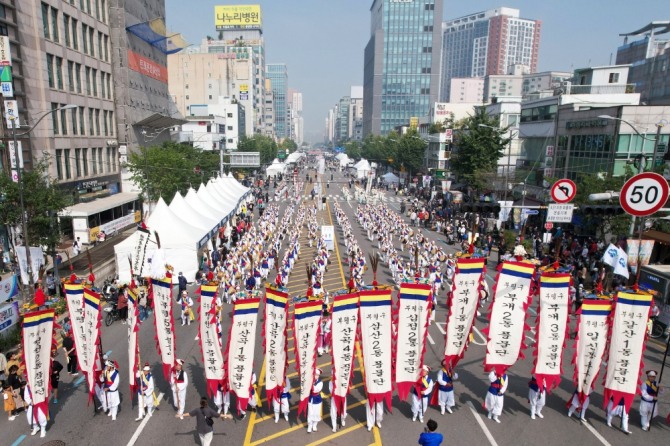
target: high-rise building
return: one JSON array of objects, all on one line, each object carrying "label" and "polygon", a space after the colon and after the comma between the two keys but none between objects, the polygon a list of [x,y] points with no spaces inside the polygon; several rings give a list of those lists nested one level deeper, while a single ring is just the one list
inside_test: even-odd
[{"label": "high-rise building", "polygon": [[374,134],[386,134],[397,126],[408,123],[411,117],[421,117],[427,115],[431,106],[438,99],[441,44],[441,23],[444,0],[407,1],[387,0],[373,0],[370,10],[371,16],[371,35],[364,53],[364,80],[363,135]]},{"label": "high-rise building", "polygon": [[286,64],[282,63],[266,64],[266,77],[271,80],[271,85],[273,93],[274,103],[274,113],[275,119],[274,128],[275,134],[277,139],[283,139],[289,137],[289,132],[287,120],[287,115],[288,103],[287,99],[288,91],[288,73]]},{"label": "high-rise building", "polygon": [[266,79],[264,85],[264,94],[263,115],[262,113],[263,121],[262,129],[261,133],[274,139],[276,138],[274,127],[275,118],[274,111],[274,98],[270,79]]},{"label": "high-rise building", "polygon": [[541,25],[541,21],[520,18],[520,10],[511,8],[501,7],[450,20],[442,24],[443,39],[442,52],[441,99],[447,101],[451,94],[451,78],[482,77],[489,75],[502,75],[508,73],[510,66],[519,64],[527,66],[530,73],[537,71]]},{"label": "high-rise building", "polygon": [[361,141],[363,138],[363,86],[351,86],[350,93],[351,102],[349,107],[348,128],[348,139],[356,141]]},{"label": "high-rise building", "polygon": [[304,129],[303,106],[303,100],[302,93],[293,89],[289,89],[289,104],[290,126],[290,137],[299,147],[304,141]]}]

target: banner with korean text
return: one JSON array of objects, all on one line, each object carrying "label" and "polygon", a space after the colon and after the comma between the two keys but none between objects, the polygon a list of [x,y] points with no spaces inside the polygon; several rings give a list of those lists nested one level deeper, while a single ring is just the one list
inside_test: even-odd
[{"label": "banner with korean text", "polygon": [[531,286],[535,269],[534,265],[523,262],[505,262],[498,274],[494,289],[492,307],[490,314],[489,326],[485,331],[488,336],[487,345],[487,351],[484,363],[485,372],[495,368],[496,374],[502,374],[520,358],[524,357],[522,350],[526,347],[524,340],[524,334],[529,328],[525,321],[527,309],[531,299]]},{"label": "banner with korean text", "polygon": [[84,291],[82,283],[72,283],[66,282],[64,285],[65,293],[65,297],[70,318],[70,324],[73,339],[78,358],[79,366],[83,371],[87,363],[87,343],[85,329],[84,296]]},{"label": "banner with korean text", "polygon": [[247,407],[248,400],[251,396],[251,381],[253,370],[253,362],[255,350],[258,313],[261,298],[237,299],[233,306],[233,315],[225,357],[226,364],[225,369],[228,386],[238,399],[238,412]]},{"label": "banner with korean text", "polygon": [[396,355],[395,361],[396,369],[395,380],[399,398],[404,401],[407,397],[411,388],[415,385],[419,378],[424,356],[429,314],[429,308],[432,304],[431,285],[419,283],[402,283],[399,292],[397,312]]},{"label": "banner with korean text", "polygon": [[224,366],[222,346],[218,328],[218,320],[219,316],[217,304],[217,297],[218,285],[201,285],[200,290],[199,327],[199,336],[204,369],[207,386],[207,392],[210,397],[216,394],[219,385],[223,384],[224,376]]},{"label": "banner with korean text", "polygon": [[331,397],[339,415],[343,413],[349,391],[351,377],[353,373],[353,362],[355,354],[355,346],[358,323],[359,297],[356,293],[335,296],[332,305],[331,331],[332,335],[332,375],[333,389]]},{"label": "banner with korean text", "polygon": [[128,288],[128,313],[127,317],[128,333],[128,358],[129,362],[128,373],[129,384],[132,395],[136,395],[137,382],[136,373],[138,370],[138,359],[139,347],[138,338],[140,322],[139,319],[139,295],[136,285],[133,280]]},{"label": "banner with korean text", "polygon": [[274,399],[278,399],[283,390],[282,385],[286,373],[287,363],[288,294],[271,287],[266,287],[265,300],[265,315],[263,327],[263,340],[265,355],[265,382],[267,403],[269,408]]},{"label": "banner with korean text", "polygon": [[621,291],[616,294],[611,320],[610,339],[608,347],[608,357],[604,387],[604,406],[613,398],[615,406],[623,399],[626,412],[629,413],[634,398],[639,388],[639,379],[642,368],[643,354],[647,332],[647,322],[649,318],[653,296],[644,292],[625,292]]},{"label": "banner with korean text", "polygon": [[578,311],[577,334],[575,341],[573,363],[575,368],[574,377],[579,401],[583,403],[591,392],[600,369],[607,342],[609,327],[608,321],[612,307],[610,301],[593,299],[594,300],[584,300],[581,307]]},{"label": "banner with korean text", "polygon": [[33,405],[33,412],[34,422],[37,423],[37,417],[40,410],[48,416],[48,399],[50,395],[51,385],[50,381],[51,355],[52,348],[56,348],[55,341],[53,334],[55,314],[55,310],[43,310],[25,314],[23,322],[23,353],[26,371],[27,382],[30,388]]},{"label": "banner with korean text", "polygon": [[485,263],[483,259],[458,259],[456,267],[451,295],[448,303],[449,311],[446,326],[444,360],[454,368],[463,356],[468,345],[468,341],[479,304],[481,281],[485,271]]},{"label": "banner with korean text", "polygon": [[560,383],[562,368],[562,353],[564,349],[569,319],[569,290],[571,279],[570,274],[543,273],[540,279],[540,306],[537,316],[534,374],[538,383],[544,382],[549,391]]},{"label": "banner with korean text", "polygon": [[392,380],[394,375],[392,359],[392,300],[391,295],[393,290],[372,290],[368,291],[361,291],[359,295],[361,338],[365,376],[365,384],[368,400],[371,405],[385,400],[387,408],[391,410]]},{"label": "banner with korean text", "polygon": [[160,279],[152,278],[150,288],[153,298],[153,302],[156,332],[157,347],[160,355],[163,366],[163,372],[166,379],[169,378],[170,371],[174,365],[176,356],[176,348],[173,316],[172,295],[172,281],[171,277],[166,277]]},{"label": "banner with korean text", "polygon": [[101,319],[100,306],[100,294],[88,288],[84,288],[84,336],[86,340],[85,349],[78,349],[78,355],[80,351],[85,351],[84,358],[84,362],[81,361],[81,357],[78,356],[79,366],[86,377],[89,388],[89,400],[93,398],[94,392],[96,359],[99,353],[99,339]]},{"label": "banner with korean text", "polygon": [[314,371],[316,367],[316,341],[320,334],[320,330],[322,314],[322,302],[319,300],[315,301],[310,301],[296,304],[294,308],[293,325],[295,338],[294,343],[297,371],[300,378],[300,393],[298,411],[298,415],[305,413],[308,403],[308,399],[313,385],[314,377]]}]

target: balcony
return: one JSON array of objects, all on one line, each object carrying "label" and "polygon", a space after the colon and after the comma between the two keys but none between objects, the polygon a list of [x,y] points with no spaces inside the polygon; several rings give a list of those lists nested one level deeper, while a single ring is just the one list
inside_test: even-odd
[{"label": "balcony", "polygon": [[564,94],[568,95],[585,94],[620,94],[635,93],[635,84],[614,84],[592,85],[579,85],[569,84],[564,87]]}]

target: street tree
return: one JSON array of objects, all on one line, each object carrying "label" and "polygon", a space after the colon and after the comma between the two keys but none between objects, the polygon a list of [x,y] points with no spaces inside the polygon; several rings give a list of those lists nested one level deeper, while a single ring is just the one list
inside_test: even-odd
[{"label": "street tree", "polygon": [[451,168],[458,178],[464,179],[472,189],[480,190],[484,189],[488,183],[487,178],[496,171],[498,161],[503,155],[510,140],[505,134],[509,128],[500,128],[498,119],[488,115],[484,108],[478,108],[474,115],[471,115],[455,124],[458,130],[455,135],[455,149],[450,160]]},{"label": "street tree", "polygon": [[362,142],[361,157],[371,161],[387,165],[394,163],[397,157],[396,146],[394,142],[389,136],[385,137],[376,135],[369,134]]},{"label": "street tree", "polygon": [[259,152],[261,165],[271,164],[276,157],[277,159],[278,149],[277,143],[270,137],[265,135],[255,135],[251,137],[242,137],[238,144],[237,152]]},{"label": "street tree", "polygon": [[204,151],[187,144],[181,144],[170,142],[166,142],[161,145],[142,147],[136,152],[130,154],[127,167],[131,173],[131,178],[140,188],[143,194],[150,201],[157,201],[161,196],[168,201],[178,192],[185,194],[191,186],[196,187],[202,182],[206,182],[207,178],[214,172],[219,172],[219,153],[215,151]]},{"label": "street tree", "polygon": [[425,151],[427,147],[427,142],[420,138],[417,131],[415,129],[411,129],[397,139],[391,138],[395,141],[397,164],[409,171],[410,177],[421,169],[424,163]]},{"label": "street tree", "polygon": [[357,141],[349,141],[344,144],[345,154],[351,159],[357,159],[361,158],[362,154],[362,148],[361,144]]},{"label": "street tree", "polygon": [[[32,170],[23,170],[22,177],[25,215],[27,219],[28,240],[31,246],[51,247],[60,242],[61,233],[56,221],[56,214],[72,203],[72,197],[60,187],[55,179],[50,178],[48,172],[49,156],[45,153],[43,158],[35,163]],[[0,222],[9,227],[20,226],[22,209],[21,207],[19,185],[7,175],[0,175]]]},{"label": "street tree", "polygon": [[294,152],[298,149],[298,145],[297,144],[293,139],[287,138],[286,137],[279,145],[279,149],[287,150],[287,154],[290,153]]}]

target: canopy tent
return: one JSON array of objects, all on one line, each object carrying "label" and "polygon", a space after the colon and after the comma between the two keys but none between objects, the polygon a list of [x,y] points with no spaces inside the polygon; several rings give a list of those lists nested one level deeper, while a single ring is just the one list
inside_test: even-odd
[{"label": "canopy tent", "polygon": [[206,187],[212,196],[216,196],[225,203],[222,210],[227,217],[231,216],[231,214],[235,213],[238,207],[241,200],[242,200],[240,196],[236,195],[235,192],[230,191],[226,191],[214,182],[210,180]]},{"label": "canopy tent", "polygon": [[395,184],[399,183],[399,177],[391,172],[387,173],[381,177],[385,183],[390,184]]},{"label": "canopy tent", "polygon": [[339,161],[341,161],[343,159],[348,159],[348,155],[345,153],[339,153],[334,157]]},{"label": "canopy tent", "polygon": [[212,206],[207,204],[200,199],[196,192],[194,188],[189,188],[188,192],[184,198],[187,203],[194,209],[201,214],[211,219],[216,220],[218,226],[222,226],[225,222],[225,216],[222,212],[217,212]]},{"label": "canopy tent", "polygon": [[371,167],[368,161],[364,159],[362,159],[357,163],[352,167],[352,168],[356,170],[356,178],[361,179],[366,177],[371,170]]},{"label": "canopy tent", "polygon": [[345,155],[344,157],[340,159],[340,167],[345,168],[351,163],[354,161]]},{"label": "canopy tent", "polygon": [[296,163],[305,155],[301,152],[294,152],[290,154],[289,154],[285,161],[286,164]]},{"label": "canopy tent", "polygon": [[174,214],[179,216],[187,223],[206,232],[208,234],[212,234],[218,227],[220,222],[217,220],[202,214],[194,208],[183,198],[179,192],[176,192],[175,196],[168,207]]},{"label": "canopy tent", "polygon": [[280,174],[285,174],[286,168],[286,164],[281,162],[277,159],[275,159],[271,165],[266,168],[266,176],[270,177],[274,177]]},{"label": "canopy tent", "polygon": [[[189,282],[195,281],[195,275],[198,270],[198,244],[205,234],[203,230],[195,228],[176,215],[167,205],[164,200],[160,198],[146,223],[148,228],[151,232],[149,241],[144,252],[145,259],[144,264],[144,270],[150,270],[150,260],[158,249],[154,233],[158,233],[161,243],[161,247],[164,252],[166,262],[173,267],[175,271],[182,272]],[[137,259],[135,257],[139,240],[142,234],[138,231],[125,240],[114,247],[119,281],[123,283],[130,283],[130,266],[128,261],[129,255],[134,263]],[[175,274],[172,280],[176,280]]]},{"label": "canopy tent", "polygon": [[202,201],[212,207],[218,213],[224,216],[228,216],[230,211],[230,207],[226,201],[221,197],[218,194],[214,195],[211,190],[211,188],[209,189],[202,183],[198,189],[197,194]]}]

